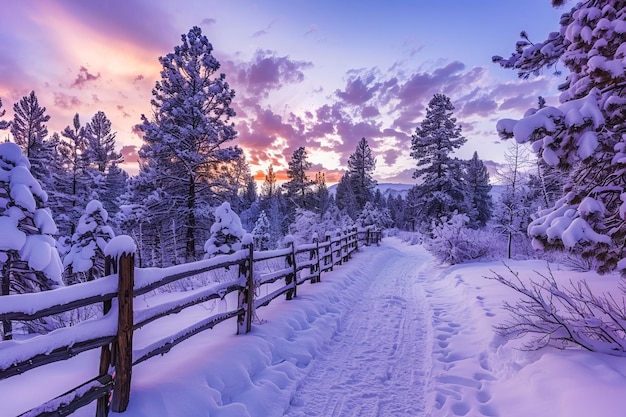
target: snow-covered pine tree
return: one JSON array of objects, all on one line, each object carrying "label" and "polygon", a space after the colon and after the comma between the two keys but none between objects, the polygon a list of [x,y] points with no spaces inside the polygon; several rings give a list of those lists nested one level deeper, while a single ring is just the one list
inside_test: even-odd
[{"label": "snow-covered pine tree", "polygon": [[[10,126],[10,122],[4,120],[0,120],[0,130],[5,130],[9,128]],[[6,115],[6,110],[2,109],[2,101],[0,98],[0,118],[4,117],[5,113]]]},{"label": "snow-covered pine tree", "polygon": [[372,175],[375,169],[376,162],[365,136],[359,141],[355,150],[350,156],[348,162],[348,168],[350,183],[356,202],[358,211],[362,211],[367,202],[372,200],[377,182],[373,179]]},{"label": "snow-covered pine tree", "polygon": [[255,224],[252,234],[253,236],[255,249],[260,250],[266,250],[270,249],[270,240],[271,236],[270,229],[270,223],[265,213],[266,212],[262,210]]},{"label": "snow-covered pine tree", "polygon": [[292,211],[296,208],[311,209],[312,205],[311,193],[314,181],[310,180],[307,173],[312,164],[308,160],[307,152],[304,147],[300,147],[294,151],[288,164],[287,175],[289,179],[283,186],[286,191],[286,196],[288,201],[292,206]]},{"label": "snow-covered pine tree", "polygon": [[[49,211],[46,207],[47,195],[38,182],[30,173],[31,164],[15,143],[1,143],[0,148],[0,267],[2,278],[2,295],[12,293],[28,293],[48,290],[62,285],[61,277],[62,265],[56,247],[56,240],[51,236],[57,233],[56,225]],[[4,337],[11,334],[10,323],[4,322]]]},{"label": "snow-covered pine tree", "polygon": [[528,110],[521,120],[502,119],[496,126],[503,137],[514,137],[518,143],[530,142],[534,150],[550,165],[558,168],[566,180],[563,197],[552,207],[541,212],[527,229],[537,248],[565,248],[581,252],[584,256],[596,259],[600,273],[619,268],[626,276],[626,179],[623,174],[626,158],[626,90],[624,86],[626,82],[626,0],[593,0],[579,3],[561,17],[559,31],[550,34],[545,42],[531,42],[524,31],[511,58],[493,57],[502,67],[518,69],[520,77],[526,78],[560,62],[570,71],[561,87],[560,105]]},{"label": "snow-covered pine tree", "polygon": [[463,162],[450,156],[467,141],[461,134],[461,127],[456,125],[456,119],[451,115],[454,108],[449,98],[442,94],[435,94],[428,104],[426,116],[412,137],[411,156],[417,160],[417,168],[412,176],[420,182],[414,188],[415,199],[420,203],[414,206],[417,225],[423,230],[430,229],[432,222],[437,222],[441,219],[449,218],[454,212],[465,213],[469,212],[469,204],[466,187],[463,181]]},{"label": "snow-covered pine tree", "polygon": [[103,174],[107,172],[112,165],[120,164],[123,160],[122,155],[115,150],[116,142],[115,143],[116,132],[111,132],[111,122],[103,111],[98,111],[87,124],[84,129],[84,134],[86,141],[87,147],[86,151],[90,165]]},{"label": "snow-covered pine tree", "polygon": [[46,189],[52,188],[52,177],[49,168],[49,164],[54,158],[54,148],[47,139],[48,131],[46,124],[49,120],[50,116],[46,114],[46,108],[40,106],[34,91],[29,94],[13,105],[14,117],[11,123],[10,131],[16,144],[19,145],[31,164],[31,172],[33,177]]},{"label": "snow-covered pine tree", "polygon": [[326,185],[325,174],[322,172],[317,172],[315,178],[315,183],[313,193],[313,207],[315,212],[321,215],[328,209],[330,202],[330,195],[328,189]]},{"label": "snow-covered pine tree", "polygon": [[56,205],[63,210],[62,217],[57,218],[60,235],[69,241],[75,232],[78,221],[83,212],[83,204],[90,199],[92,193],[96,191],[92,180],[87,171],[89,164],[87,149],[87,139],[85,135],[85,128],[81,126],[79,115],[75,114],[71,126],[67,126],[61,133],[63,138],[58,145],[63,171],[59,173],[59,178],[56,190]]},{"label": "snow-covered pine tree", "polygon": [[480,228],[485,227],[487,221],[491,219],[493,204],[490,192],[491,188],[490,180],[488,171],[482,160],[479,159],[477,152],[474,152],[473,156],[466,164],[464,177],[467,185],[471,204],[471,209],[468,215],[469,221],[468,226],[474,228]]},{"label": "snow-covered pine tree", "polygon": [[[180,247],[169,252],[180,249],[187,261],[197,260],[198,243],[206,232],[202,225],[209,222],[210,212],[204,209],[214,204],[219,193],[229,186],[215,168],[219,165],[231,161],[239,155],[241,151],[223,145],[237,137],[234,126],[230,119],[236,115],[231,106],[235,93],[230,87],[224,74],[216,74],[221,66],[212,54],[213,48],[199,27],[193,27],[186,35],[182,35],[182,44],[175,47],[174,52],[158,59],[162,66],[161,77],[152,92],[153,119],[149,120],[144,114],[140,127],[144,134],[144,144],[138,153],[145,162],[146,167],[140,171],[139,175],[150,176],[156,192],[157,188],[172,201],[165,219],[155,219],[157,223],[167,227],[162,232],[169,228],[171,235],[168,240]],[[171,226],[165,224],[167,219],[176,219],[177,225]],[[153,213],[146,209],[147,214],[152,217]]]},{"label": "snow-covered pine tree", "polygon": [[353,220],[357,218],[360,211],[358,205],[352,185],[351,175],[347,170],[342,176],[336,188],[336,203],[337,207],[351,217]]},{"label": "snow-covered pine tree", "polygon": [[242,227],[238,216],[231,208],[229,202],[223,202],[215,211],[215,222],[211,227],[211,236],[206,242],[204,247],[205,253],[204,258],[208,259],[221,254],[231,254],[241,249],[243,237],[245,233]]},{"label": "snow-covered pine tree", "polygon": [[63,264],[65,268],[65,282],[69,285],[101,278],[105,272],[105,260],[104,249],[106,245],[115,235],[111,227],[107,224],[108,220],[108,212],[103,208],[102,203],[97,200],[92,200],[87,205],[83,214],[80,218],[77,226],[76,231],[72,237],[70,250],[63,260]]}]

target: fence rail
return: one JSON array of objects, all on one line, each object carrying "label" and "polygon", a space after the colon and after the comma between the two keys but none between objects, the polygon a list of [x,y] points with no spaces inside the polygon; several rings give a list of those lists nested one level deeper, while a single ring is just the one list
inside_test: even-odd
[{"label": "fence rail", "polygon": [[[134,253],[122,253],[118,259],[107,258],[105,277],[98,280],[40,293],[2,296],[0,307],[0,322],[31,321],[85,307],[97,305],[101,312],[100,317],[89,320],[20,342],[5,340],[0,342],[0,380],[10,378],[43,365],[68,359],[87,350],[101,348],[99,374],[64,394],[23,414],[31,416],[67,415],[97,399],[96,417],[108,416],[109,407],[116,412],[124,412],[129,402],[132,367],[157,355],[163,355],[181,342],[222,322],[236,317],[238,334],[250,332],[255,310],[266,305],[285,294],[287,301],[297,296],[297,287],[307,281],[320,282],[322,274],[347,261],[360,245],[378,244],[382,232],[373,228],[353,229],[326,235],[324,240],[297,246],[291,242],[287,248],[269,251],[255,251],[252,244],[237,252],[207,260],[165,268],[134,268]],[[211,300],[222,299],[233,292],[238,296],[236,308],[207,317],[141,349],[133,350],[133,331],[159,319]],[[236,279],[192,290],[179,299],[142,309],[133,309],[133,299],[170,284],[211,271],[227,269],[237,267]],[[284,265],[273,270],[261,269],[257,266],[269,262]],[[264,296],[255,297],[255,290],[266,287],[268,293]]]}]

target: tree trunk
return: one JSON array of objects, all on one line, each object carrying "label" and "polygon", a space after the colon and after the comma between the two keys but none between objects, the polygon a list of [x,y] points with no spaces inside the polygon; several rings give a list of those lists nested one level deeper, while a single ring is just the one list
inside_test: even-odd
[{"label": "tree trunk", "polygon": [[[9,276],[10,254],[8,260],[4,264],[2,272],[1,293],[2,296],[9,295],[10,291],[10,274]],[[12,340],[12,324],[10,320],[2,320],[3,330],[3,335],[2,340]]]},{"label": "tree trunk", "polygon": [[196,224],[194,211],[196,195],[195,194],[195,182],[193,176],[190,176],[189,181],[189,191],[187,205],[187,209],[188,213],[186,229],[186,258],[188,262],[196,260],[195,245],[195,241],[194,232]]}]

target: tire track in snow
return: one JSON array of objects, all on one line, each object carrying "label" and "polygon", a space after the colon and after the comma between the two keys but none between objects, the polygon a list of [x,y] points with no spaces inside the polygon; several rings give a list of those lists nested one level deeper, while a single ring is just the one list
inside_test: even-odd
[{"label": "tire track in snow", "polygon": [[418,256],[405,254],[393,248],[382,246],[379,250],[388,252],[381,263],[375,265],[377,269],[372,271],[370,284],[352,310],[340,323],[338,330],[322,356],[318,359],[292,399],[291,404],[285,415],[290,417],[313,416],[333,417],[354,416],[381,416],[413,417],[427,415],[428,382],[430,378],[431,362],[431,346],[430,325],[425,322],[429,317],[423,292],[414,285],[421,266],[430,258],[426,255]]}]

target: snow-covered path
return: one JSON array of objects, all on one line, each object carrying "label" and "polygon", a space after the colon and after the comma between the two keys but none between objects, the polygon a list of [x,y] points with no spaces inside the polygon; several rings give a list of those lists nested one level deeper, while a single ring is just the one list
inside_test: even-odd
[{"label": "snow-covered path", "polygon": [[298,389],[285,415],[290,417],[309,416],[331,417],[348,416],[419,416],[424,415],[430,370],[430,350],[425,295],[415,283],[420,270],[428,260],[428,256],[409,256],[394,249],[384,248],[387,254],[375,270],[367,271],[371,282],[344,319],[340,322],[336,333],[322,355],[312,366],[312,370]]},{"label": "snow-covered path", "polygon": [[[581,351],[546,349],[534,352],[520,351],[517,341],[506,341],[494,333],[493,326],[508,319],[508,312],[502,309],[503,300],[513,301],[518,297],[503,285],[483,277],[507,271],[500,261],[479,262],[449,267],[437,265],[422,246],[408,246],[396,238],[385,238],[381,246],[361,248],[351,261],[322,276],[322,282],[299,286],[298,297],[290,301],[279,299],[257,312],[261,321],[254,324],[251,334],[235,336],[235,324],[229,320],[176,346],[170,353],[145,361],[134,368],[129,409],[119,417],[295,417],[311,416],[362,417],[530,417],[608,417],[624,415],[623,399],[626,388],[626,358]],[[0,417],[13,417],[92,377],[98,365],[98,352],[93,350],[0,382]],[[200,321],[214,310],[200,305],[154,323],[136,333],[135,348],[179,330],[182,322]],[[594,286],[618,293],[619,276],[572,272],[554,264],[555,277],[565,283],[578,277],[587,277]],[[509,267],[530,279],[547,266],[541,261],[508,261]],[[150,306],[176,294],[161,294],[156,297],[136,300]],[[76,417],[93,417],[93,404],[76,413]]]}]

